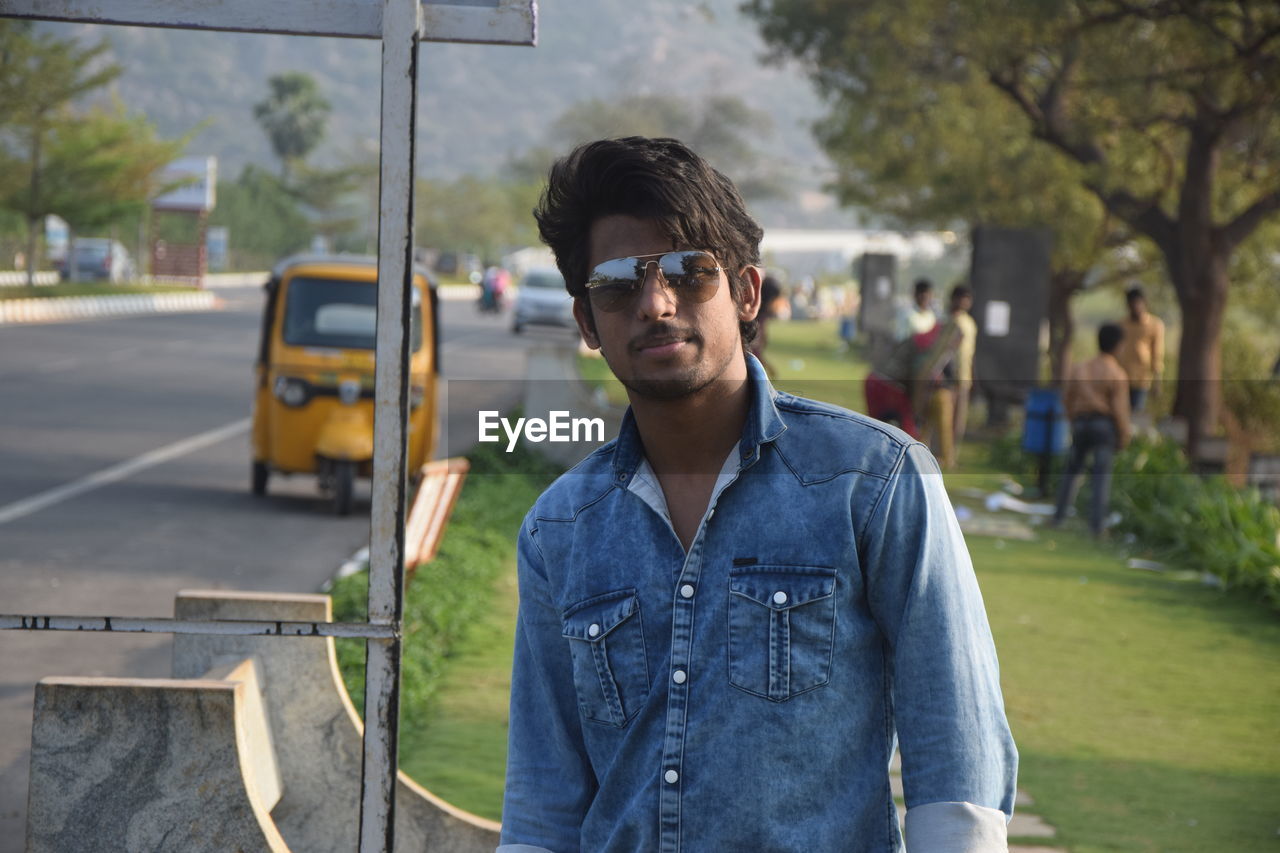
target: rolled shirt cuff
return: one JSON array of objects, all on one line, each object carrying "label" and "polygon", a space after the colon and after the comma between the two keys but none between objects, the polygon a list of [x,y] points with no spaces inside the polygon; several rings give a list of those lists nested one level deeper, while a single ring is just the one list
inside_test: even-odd
[{"label": "rolled shirt cuff", "polygon": [[936,802],[913,807],[907,811],[905,821],[906,853],[1008,853],[1007,824],[1009,817],[1002,811],[965,802]]}]

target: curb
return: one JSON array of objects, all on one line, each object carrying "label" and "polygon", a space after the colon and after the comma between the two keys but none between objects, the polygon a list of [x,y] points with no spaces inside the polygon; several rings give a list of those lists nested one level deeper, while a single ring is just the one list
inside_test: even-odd
[{"label": "curb", "polygon": [[196,293],[135,294],[110,296],[67,297],[0,300],[0,325],[54,322],[101,317],[216,310],[223,306],[224,301],[213,293],[205,291]]}]

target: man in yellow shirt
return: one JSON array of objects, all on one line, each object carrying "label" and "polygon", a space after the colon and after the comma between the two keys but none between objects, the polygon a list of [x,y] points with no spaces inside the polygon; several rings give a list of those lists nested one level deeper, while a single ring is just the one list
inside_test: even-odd
[{"label": "man in yellow shirt", "polygon": [[1140,286],[1132,286],[1126,292],[1128,315],[1121,324],[1124,337],[1116,357],[1128,377],[1130,406],[1132,412],[1143,412],[1149,392],[1159,393],[1159,386],[1164,360],[1164,323],[1148,311],[1144,292]]}]

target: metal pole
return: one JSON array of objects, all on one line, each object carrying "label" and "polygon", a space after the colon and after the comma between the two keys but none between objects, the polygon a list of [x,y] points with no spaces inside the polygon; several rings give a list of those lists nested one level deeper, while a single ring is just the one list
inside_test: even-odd
[{"label": "metal pole", "polygon": [[406,499],[406,445],[410,335],[417,57],[420,20],[420,0],[384,0],[382,18],[381,150],[375,412],[368,622],[392,627],[394,636],[391,640],[368,640],[366,646],[365,726],[359,850],[363,853],[393,853],[394,838],[403,589],[404,526]]}]

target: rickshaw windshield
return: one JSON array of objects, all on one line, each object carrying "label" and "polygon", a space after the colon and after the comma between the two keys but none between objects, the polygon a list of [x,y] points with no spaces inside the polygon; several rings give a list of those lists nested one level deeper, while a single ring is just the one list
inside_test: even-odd
[{"label": "rickshaw windshield", "polygon": [[[286,344],[297,346],[374,350],[376,343],[375,325],[377,289],[374,283],[338,279],[295,277],[288,283],[282,335]],[[422,346],[422,311],[420,295],[415,287],[412,294],[411,327],[412,348],[416,353]]]}]

